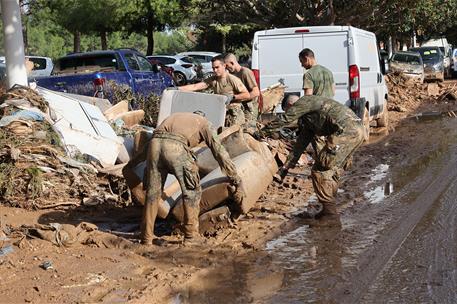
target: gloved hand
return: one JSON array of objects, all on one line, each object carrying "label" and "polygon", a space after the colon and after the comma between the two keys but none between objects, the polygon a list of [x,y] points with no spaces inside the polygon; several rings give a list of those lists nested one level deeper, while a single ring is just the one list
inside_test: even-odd
[{"label": "gloved hand", "polygon": [[284,166],[283,165],[273,177],[274,180],[279,183],[282,183],[285,177],[288,173],[288,168]]},{"label": "gloved hand", "polygon": [[265,138],[266,137],[264,133],[264,132],[261,131],[263,130],[259,130],[255,131],[252,135],[256,140],[261,140]]},{"label": "gloved hand", "polygon": [[231,94],[225,94],[223,95],[227,97],[227,100],[225,102],[226,105],[230,104],[235,98],[235,96]]}]

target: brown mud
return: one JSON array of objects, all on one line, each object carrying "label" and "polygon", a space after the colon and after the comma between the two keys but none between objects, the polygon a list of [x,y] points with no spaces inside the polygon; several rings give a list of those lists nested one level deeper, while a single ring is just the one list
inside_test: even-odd
[{"label": "brown mud", "polygon": [[[426,102],[404,112],[390,112],[390,135],[376,135],[355,154],[354,167],[343,177],[337,200],[341,216],[339,221],[301,219],[298,215],[312,196],[311,182],[307,179],[309,167],[304,164],[287,177],[282,185],[273,182],[252,211],[237,220],[232,226],[218,231],[199,245],[185,246],[171,227],[163,222],[158,223],[162,244],[146,247],[136,243],[141,207],[98,206],[51,210],[29,211],[17,208],[0,207],[0,229],[7,232],[24,224],[70,223],[76,225],[82,222],[94,223],[102,230],[93,243],[59,247],[40,239],[20,239],[0,233],[0,248],[17,241],[14,251],[0,257],[0,291],[2,303],[32,302],[37,303],[109,302],[160,303],[371,303],[398,302],[399,298],[408,302],[448,302],[455,298],[455,230],[457,222],[455,209],[457,137],[456,118],[432,116],[427,119],[406,118],[416,113],[432,111],[448,111],[457,105]],[[47,271],[39,266],[49,260],[53,267]]]}]

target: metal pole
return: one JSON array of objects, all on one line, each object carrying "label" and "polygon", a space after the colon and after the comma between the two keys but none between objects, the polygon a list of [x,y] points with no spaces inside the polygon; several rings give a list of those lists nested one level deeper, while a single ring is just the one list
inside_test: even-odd
[{"label": "metal pole", "polygon": [[5,56],[6,64],[7,84],[9,89],[16,84],[28,86],[27,75],[25,64],[25,58],[24,49],[22,28],[20,7],[19,4],[19,0],[1,0],[1,10],[3,26]]}]

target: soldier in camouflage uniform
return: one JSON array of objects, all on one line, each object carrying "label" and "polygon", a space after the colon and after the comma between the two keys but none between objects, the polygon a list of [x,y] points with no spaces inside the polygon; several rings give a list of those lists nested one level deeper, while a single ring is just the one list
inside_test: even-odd
[{"label": "soldier in camouflage uniform", "polygon": [[203,141],[210,149],[221,168],[226,174],[232,186],[231,189],[233,198],[236,203],[241,204],[244,194],[240,178],[233,163],[225,149],[221,144],[209,121],[202,116],[191,113],[175,113],[163,121],[154,132],[152,139],[144,152],[130,161],[127,166],[133,168],[147,157],[147,165],[145,180],[146,197],[141,228],[142,243],[151,244],[154,237],[154,225],[158,209],[158,201],[161,197],[167,174],[174,174],[182,190],[182,197],[185,215],[184,220],[184,232],[186,240],[192,240],[199,236],[199,217],[201,193],[200,179],[196,162],[196,158],[191,149]]},{"label": "soldier in camouflage uniform", "polygon": [[242,106],[242,101],[249,99],[250,95],[245,86],[239,78],[231,74],[227,71],[223,56],[219,55],[212,58],[212,68],[215,74],[214,76],[208,78],[201,82],[187,85],[179,87],[178,89],[184,91],[199,91],[207,89],[212,89],[215,94],[225,95],[228,96],[225,127],[229,127],[235,124],[242,125],[245,123],[245,118]]},{"label": "soldier in camouflage uniform", "polygon": [[279,171],[279,175],[284,178],[290,168],[294,167],[307,146],[314,140],[315,136],[325,136],[326,144],[320,151],[312,168],[311,177],[314,189],[319,202],[323,204],[323,214],[337,214],[334,199],[337,192],[340,175],[349,164],[353,153],[363,143],[363,126],[361,121],[351,109],[331,99],[317,96],[305,96],[299,99],[295,96],[290,98],[285,113],[262,129],[262,133],[269,134],[277,132],[281,127],[297,120],[299,128],[297,141],[285,164]]},{"label": "soldier in camouflage uniform", "polygon": [[257,121],[259,113],[259,108],[258,99],[260,95],[260,91],[254,76],[253,72],[249,68],[241,66],[238,61],[235,55],[231,53],[229,53],[224,56],[226,66],[230,73],[238,77],[242,82],[250,93],[250,99],[242,101],[242,108],[244,113],[245,119],[245,123],[243,126],[246,132],[253,134],[257,129]]}]

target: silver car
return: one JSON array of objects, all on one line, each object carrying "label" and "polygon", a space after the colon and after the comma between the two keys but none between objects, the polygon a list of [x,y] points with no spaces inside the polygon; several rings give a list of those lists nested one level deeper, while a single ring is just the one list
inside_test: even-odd
[{"label": "silver car", "polygon": [[172,67],[174,70],[173,74],[175,83],[178,85],[184,85],[195,80],[197,76],[196,67],[194,61],[191,57],[180,55],[155,55],[153,56],[147,56],[148,59],[156,60],[167,66]]},{"label": "silver car", "polygon": [[418,80],[423,83],[425,77],[424,68],[423,62],[420,54],[415,52],[410,52],[400,51],[393,54],[390,61],[389,67],[389,71],[395,73],[401,72],[405,75]]}]

